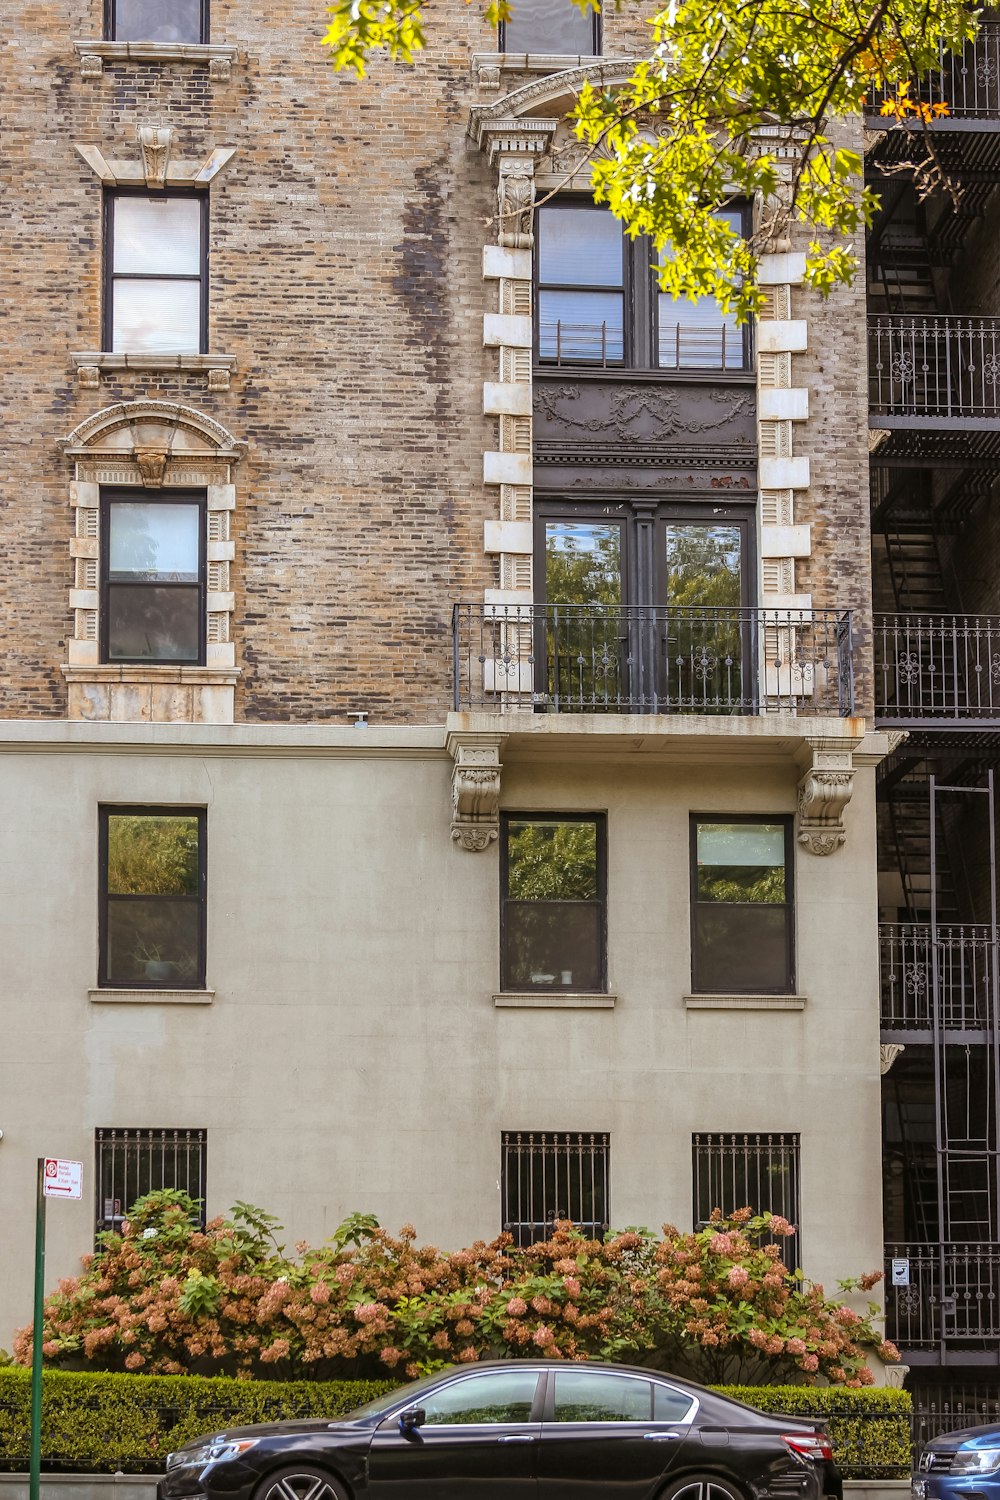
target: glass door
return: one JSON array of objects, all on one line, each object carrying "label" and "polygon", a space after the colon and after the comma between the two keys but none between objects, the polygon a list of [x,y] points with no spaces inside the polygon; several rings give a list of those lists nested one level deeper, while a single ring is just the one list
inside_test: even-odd
[{"label": "glass door", "polygon": [[599,520],[556,517],[542,518],[536,566],[544,592],[538,600],[543,607],[536,615],[535,658],[542,666],[535,689],[544,692],[546,702],[559,709],[583,712],[622,711],[629,703],[627,632],[624,611],[623,566],[624,520],[603,517]]},{"label": "glass door", "polygon": [[753,613],[748,607],[747,551],[749,520],[680,519],[674,515],[661,521],[658,568],[664,605],[662,638],[665,709],[710,713],[740,713],[753,707]]}]

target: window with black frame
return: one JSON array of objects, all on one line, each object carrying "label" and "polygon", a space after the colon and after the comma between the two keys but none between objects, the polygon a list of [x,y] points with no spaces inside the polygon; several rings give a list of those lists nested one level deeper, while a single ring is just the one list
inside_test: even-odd
[{"label": "window with black frame", "polygon": [[171,0],[165,5],[162,0],[105,0],[105,33],[108,39],[120,41],[185,44],[199,44],[208,42],[208,0]]},{"label": "window with black frame", "polygon": [[569,1220],[583,1233],[593,1238],[602,1238],[609,1225],[609,1175],[610,1135],[604,1132],[504,1131],[501,1140],[501,1176],[502,1228],[522,1247],[550,1238],[556,1220]]},{"label": "window with black frame", "polygon": [[691,817],[692,910],[692,987],[695,993],[790,993],[794,988],[792,875],[792,819],[785,817],[763,818],[728,815]]},{"label": "window with black frame", "polygon": [[140,498],[134,490],[102,493],[101,612],[101,655],[104,662],[203,664],[205,659],[205,496],[196,492],[158,492],[155,500]]},{"label": "window with black frame", "polygon": [[207,348],[207,195],[203,193],[122,189],[105,194],[105,347],[109,352],[179,354],[204,353]]},{"label": "window with black frame", "polygon": [[206,815],[204,809],[105,806],[100,809],[100,850],[99,986],[115,988],[203,988],[205,981],[206,896]]},{"label": "window with black frame", "polygon": [[96,1223],[98,1232],[118,1231],[137,1200],[151,1192],[169,1189],[186,1193],[199,1205],[201,1225],[205,1223],[207,1133],[204,1129],[130,1128],[108,1127],[95,1131],[96,1181]]},{"label": "window with black frame", "polygon": [[796,1231],[794,1236],[780,1235],[771,1238],[781,1249],[783,1261],[791,1268],[801,1261],[798,1227],[800,1220],[800,1137],[798,1133],[720,1133],[695,1133],[692,1138],[693,1174],[693,1218],[696,1230],[706,1227],[717,1208],[726,1218],[737,1210],[749,1207],[756,1214],[770,1213],[786,1220]]},{"label": "window with black frame", "polygon": [[604,815],[504,813],[501,820],[501,988],[505,991],[602,991],[606,989],[606,844]]},{"label": "window with black frame", "polygon": [[600,13],[595,11],[585,12],[572,0],[512,0],[510,17],[499,25],[499,47],[502,52],[548,54],[567,56],[598,56],[601,49]]},{"label": "window with black frame", "polygon": [[[724,311],[717,298],[677,299],[659,289],[655,268],[670,252],[657,253],[646,235],[630,239],[608,207],[571,198],[542,205],[536,213],[537,355],[540,364],[657,369],[664,371],[733,373],[750,370],[750,330],[737,327],[734,314]],[[745,234],[745,213],[737,207],[719,213],[737,235]]]}]

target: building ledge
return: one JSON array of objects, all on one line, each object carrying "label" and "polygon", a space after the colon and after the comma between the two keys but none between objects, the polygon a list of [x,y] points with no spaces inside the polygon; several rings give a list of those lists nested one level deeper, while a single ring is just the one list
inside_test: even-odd
[{"label": "building ledge", "polygon": [[64,664],[60,669],[65,679],[76,682],[160,684],[196,684],[204,686],[233,686],[241,675],[239,668],[197,665],[91,664],[70,665]]},{"label": "building ledge", "polygon": [[498,69],[505,73],[555,73],[590,65],[603,61],[613,61],[593,54],[585,55],[534,53],[491,52],[472,54],[472,70],[478,74],[482,69]]},{"label": "building ledge", "polygon": [[574,1009],[614,1009],[619,998],[613,994],[585,992],[570,993],[554,992],[503,992],[493,995],[494,1008],[508,1008],[527,1009],[531,1008],[567,1010]]},{"label": "building ledge", "polygon": [[115,373],[130,370],[149,372],[181,372],[207,375],[209,390],[228,390],[231,376],[237,366],[237,356],[227,354],[131,352],[79,351],[70,355],[80,385],[85,388],[98,388],[102,373]]},{"label": "building ledge", "polygon": [[803,1011],[807,1005],[806,997],[795,995],[757,995],[747,994],[721,995],[684,995],[683,1000],[687,1010],[790,1011]]},{"label": "building ledge", "polygon": [[212,80],[218,82],[229,82],[232,64],[240,60],[239,47],[234,44],[209,43],[205,44],[73,39],[73,47],[80,60],[83,77],[100,76],[106,63],[140,62],[168,63],[181,62],[206,67]]},{"label": "building ledge", "polygon": [[88,991],[89,1002],[96,1004],[139,1004],[144,1005],[163,1004],[206,1005],[214,1003],[215,991],[211,989],[173,988],[93,988]]}]

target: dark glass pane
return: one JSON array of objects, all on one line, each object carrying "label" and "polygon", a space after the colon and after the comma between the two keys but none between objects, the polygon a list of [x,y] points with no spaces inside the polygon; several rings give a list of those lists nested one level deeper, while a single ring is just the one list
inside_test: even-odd
[{"label": "dark glass pane", "polygon": [[683,1392],[653,1382],[653,1419],[658,1422],[682,1422],[692,1408],[692,1398]]},{"label": "dark glass pane", "polygon": [[109,570],[112,580],[133,579],[197,583],[199,575],[200,533],[200,507],[196,504],[172,503],[116,502],[109,508]]},{"label": "dark glass pane", "polygon": [[421,1401],[426,1414],[425,1425],[525,1423],[529,1421],[537,1385],[537,1375],[529,1370],[479,1376],[460,1381],[432,1394]]},{"label": "dark glass pane", "polygon": [[583,12],[569,0],[513,0],[511,19],[505,23],[504,46],[507,52],[528,52],[586,56],[594,56],[594,27],[592,14]]},{"label": "dark glass pane", "polygon": [[115,40],[196,43],[206,40],[202,35],[201,0],[132,0],[115,0]]},{"label": "dark glass pane", "polygon": [[199,822],[196,816],[120,813],[109,813],[107,820],[107,888],[109,895],[197,895],[199,888]]},{"label": "dark glass pane", "polygon": [[697,831],[697,900],[709,902],[780,904],[786,900],[785,871],[785,828],[779,824],[747,824],[700,824]]},{"label": "dark glass pane", "polygon": [[507,893],[512,899],[578,901],[592,900],[598,897],[597,826],[592,822],[539,821],[512,821],[508,824],[507,845]]},{"label": "dark glass pane", "polygon": [[621,528],[618,524],[602,525],[557,520],[545,523],[545,595],[547,604],[585,605],[589,604],[620,605],[622,601],[621,556]]},{"label": "dark glass pane", "polygon": [[600,364],[621,363],[624,358],[622,293],[575,291],[558,291],[543,289],[539,293],[539,358],[547,360],[591,362]]},{"label": "dark glass pane", "polygon": [[782,993],[789,989],[788,956],[789,911],[784,907],[761,905],[696,904],[694,924],[694,986],[700,992]]},{"label": "dark glass pane", "polygon": [[597,904],[578,902],[508,902],[505,909],[504,932],[504,987],[509,990],[600,990],[603,978],[601,956],[602,911]]},{"label": "dark glass pane", "polygon": [[198,586],[131,585],[114,583],[108,587],[108,661],[121,660],[199,662],[201,597]]},{"label": "dark glass pane", "polygon": [[538,258],[540,283],[547,284],[592,287],[621,288],[623,283],[623,242],[621,222],[606,208],[595,206],[541,208],[538,213]]},{"label": "dark glass pane", "polygon": [[169,987],[197,985],[200,981],[199,964],[200,904],[197,900],[150,898],[117,899],[110,897],[108,901],[107,939],[107,982],[112,985],[151,984]]},{"label": "dark glass pane", "polygon": [[651,1382],[641,1379],[604,1373],[559,1371],[555,1374],[554,1417],[555,1422],[605,1422],[628,1421],[650,1422],[651,1417]]},{"label": "dark glass pane", "polygon": [[504,1229],[512,1233],[517,1244],[524,1246],[550,1237],[554,1220],[570,1220],[586,1234],[598,1237],[606,1230],[608,1218],[608,1138],[591,1135],[526,1133],[505,1136],[503,1176]]}]

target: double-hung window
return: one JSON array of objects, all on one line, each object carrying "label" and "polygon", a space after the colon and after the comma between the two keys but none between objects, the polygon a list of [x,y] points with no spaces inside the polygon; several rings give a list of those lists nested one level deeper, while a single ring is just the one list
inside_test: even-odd
[{"label": "double-hung window", "polygon": [[158,0],[105,0],[105,34],[110,40],[144,42],[198,44],[208,42],[208,0]]},{"label": "double-hung window", "polygon": [[598,12],[583,12],[573,0],[513,0],[510,18],[499,24],[499,50],[509,53],[527,53],[581,56],[595,56],[601,53],[600,16]]},{"label": "double-hung window", "polygon": [[138,1199],[153,1191],[171,1189],[184,1192],[200,1205],[202,1226],[205,1221],[205,1203],[207,1152],[207,1132],[203,1129],[125,1128],[99,1128],[95,1134],[96,1173],[96,1220],[98,1232],[118,1230]]},{"label": "double-hung window", "polygon": [[[734,314],[724,311],[716,298],[676,299],[659,289],[656,275],[657,253],[646,235],[630,239],[608,208],[572,199],[543,205],[537,212],[536,248],[538,351],[539,365],[586,366],[689,372],[739,372],[749,368],[750,350],[748,330],[737,328]],[[744,212],[736,208],[719,213],[738,235],[744,233]]]},{"label": "double-hung window", "polygon": [[100,808],[100,838],[99,985],[104,987],[203,988],[205,981],[206,894],[206,817],[204,809],[107,806]]},{"label": "double-hung window", "polygon": [[105,662],[203,665],[205,657],[205,497],[194,492],[158,492],[155,502],[141,497],[133,489],[102,494],[101,623],[102,658]]},{"label": "double-hung window", "polygon": [[788,993],[794,989],[792,877],[792,820],[786,817],[762,818],[751,816],[725,815],[720,817],[694,816],[691,821],[692,902],[692,989],[701,993]]},{"label": "double-hung window", "polygon": [[207,194],[190,192],[129,190],[113,190],[106,195],[105,254],[105,348],[111,352],[171,354],[197,354],[207,350]]},{"label": "double-hung window", "polygon": [[571,1220],[578,1229],[592,1238],[602,1238],[609,1224],[609,1173],[610,1135],[602,1132],[555,1132],[511,1131],[502,1133],[501,1186],[503,1231],[511,1233],[517,1246],[526,1246],[551,1236],[554,1220]]},{"label": "double-hung window", "polygon": [[603,991],[606,987],[606,843],[604,815],[505,813],[501,821],[501,988],[505,991]]}]

